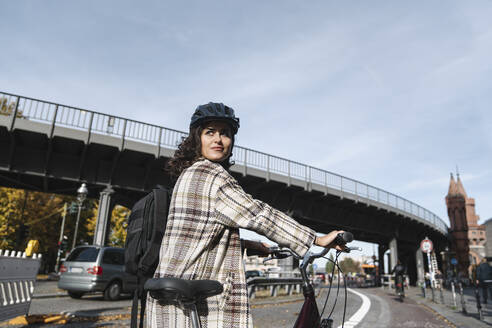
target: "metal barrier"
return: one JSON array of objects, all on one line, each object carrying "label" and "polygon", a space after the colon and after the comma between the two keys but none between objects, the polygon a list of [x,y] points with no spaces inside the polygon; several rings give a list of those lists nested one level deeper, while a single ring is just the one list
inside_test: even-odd
[{"label": "metal barrier", "polygon": [[25,253],[4,251],[0,250],[0,321],[8,320],[15,317],[28,314],[29,309],[34,290],[34,286],[39,268],[41,255],[34,254],[32,258],[26,258]]},{"label": "metal barrier", "polygon": [[[394,275],[392,274],[384,274],[380,276],[381,282],[381,287],[383,290],[385,286],[389,286],[387,287],[391,289],[395,288],[394,277]],[[409,286],[409,277],[408,275],[404,275],[404,281],[406,286]]]},{"label": "metal barrier", "polygon": [[302,282],[302,278],[270,278],[256,277],[247,280],[248,296],[249,294],[250,299],[254,299],[256,292],[258,288],[265,287],[270,289],[270,296],[275,298],[278,294],[278,290],[284,285],[287,289],[287,294],[292,295],[295,287],[296,293],[300,293]]},{"label": "metal barrier", "polygon": [[[0,91],[0,115],[9,116],[8,125],[9,130],[14,128],[16,120],[26,120],[51,124],[51,131],[53,131],[56,125],[86,131],[88,135],[96,133],[120,137],[122,149],[126,140],[131,140],[154,145],[158,147],[157,155],[161,154],[161,147],[176,149],[178,145],[187,134],[181,131],[87,110],[7,93]],[[359,201],[365,200],[391,207],[415,217],[419,218],[443,233],[447,234],[447,226],[443,220],[430,211],[408,200],[394,194],[353,179],[286,159],[235,145],[233,160],[244,167],[244,174],[247,174],[248,167],[266,171],[268,180],[271,172],[277,174],[288,177],[289,183],[291,178],[300,180],[305,182],[305,188],[311,191],[313,184],[324,186],[326,194],[330,188],[339,191],[343,194],[352,195]]]}]

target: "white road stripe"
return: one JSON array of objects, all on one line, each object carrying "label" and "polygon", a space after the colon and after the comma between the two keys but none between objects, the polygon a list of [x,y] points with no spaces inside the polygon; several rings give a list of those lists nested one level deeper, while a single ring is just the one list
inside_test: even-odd
[{"label": "white road stripe", "polygon": [[[349,288],[347,288],[348,291],[353,293],[357,295],[362,298],[362,303],[361,307],[357,310],[355,314],[346,321],[345,322],[343,327],[346,328],[352,328],[359,324],[365,316],[369,310],[371,305],[371,302],[369,298],[363,294]],[[341,328],[342,326],[341,325],[337,328]]]}]

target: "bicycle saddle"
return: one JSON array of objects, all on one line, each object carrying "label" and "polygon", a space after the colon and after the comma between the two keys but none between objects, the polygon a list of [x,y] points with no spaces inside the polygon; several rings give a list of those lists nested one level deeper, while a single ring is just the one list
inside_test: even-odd
[{"label": "bicycle saddle", "polygon": [[176,301],[186,303],[192,303],[216,295],[223,293],[223,288],[222,284],[214,280],[188,280],[170,277],[165,278],[154,278],[147,280],[143,288],[147,290],[152,297],[158,300],[163,300]]}]

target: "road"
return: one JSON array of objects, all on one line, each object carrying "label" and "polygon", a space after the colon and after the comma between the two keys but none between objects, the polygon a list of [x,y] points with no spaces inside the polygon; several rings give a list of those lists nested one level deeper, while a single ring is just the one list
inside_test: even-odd
[{"label": "road", "polygon": [[[400,303],[394,295],[388,291],[384,291],[378,288],[369,288],[365,289],[354,289],[348,293],[345,321],[345,327],[359,327],[363,328],[376,327],[404,327],[447,328],[452,327],[434,313],[409,299],[405,299],[404,303]],[[39,314],[69,312],[84,319],[64,325],[68,327],[91,327],[114,326],[128,326],[131,301],[130,297],[114,302],[104,301],[101,295],[87,295],[79,300],[72,299],[68,297],[59,297],[34,299],[31,305],[30,314]],[[289,328],[293,326],[302,305],[302,300],[294,299],[280,298],[276,299],[257,299],[252,302],[252,312],[255,328]],[[344,303],[344,292],[341,288],[333,314],[334,328],[339,327],[342,323]],[[332,290],[324,317],[328,315],[333,306],[336,290]],[[318,307],[322,308],[328,289],[322,289],[317,299]],[[359,316],[360,322],[350,320],[357,312]],[[96,323],[93,318],[98,316],[102,319]],[[36,325],[42,327],[54,326],[50,325]],[[366,301],[362,300],[365,295]],[[278,300],[283,302],[278,304]],[[46,285],[39,290],[48,286]],[[362,311],[365,306],[366,310]]]}]

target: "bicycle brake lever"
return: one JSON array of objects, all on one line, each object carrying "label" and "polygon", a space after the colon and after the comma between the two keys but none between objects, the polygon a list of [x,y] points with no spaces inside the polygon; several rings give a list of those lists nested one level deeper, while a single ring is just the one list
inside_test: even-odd
[{"label": "bicycle brake lever", "polygon": [[342,252],[350,253],[350,252],[354,250],[358,251],[362,251],[362,248],[360,247],[352,247],[346,246]]},{"label": "bicycle brake lever", "polygon": [[276,259],[283,259],[288,257],[292,255],[293,254],[285,253],[287,252],[278,251],[278,248],[277,250],[273,252],[270,256],[270,257],[264,259],[263,262],[264,263],[271,260]]}]

